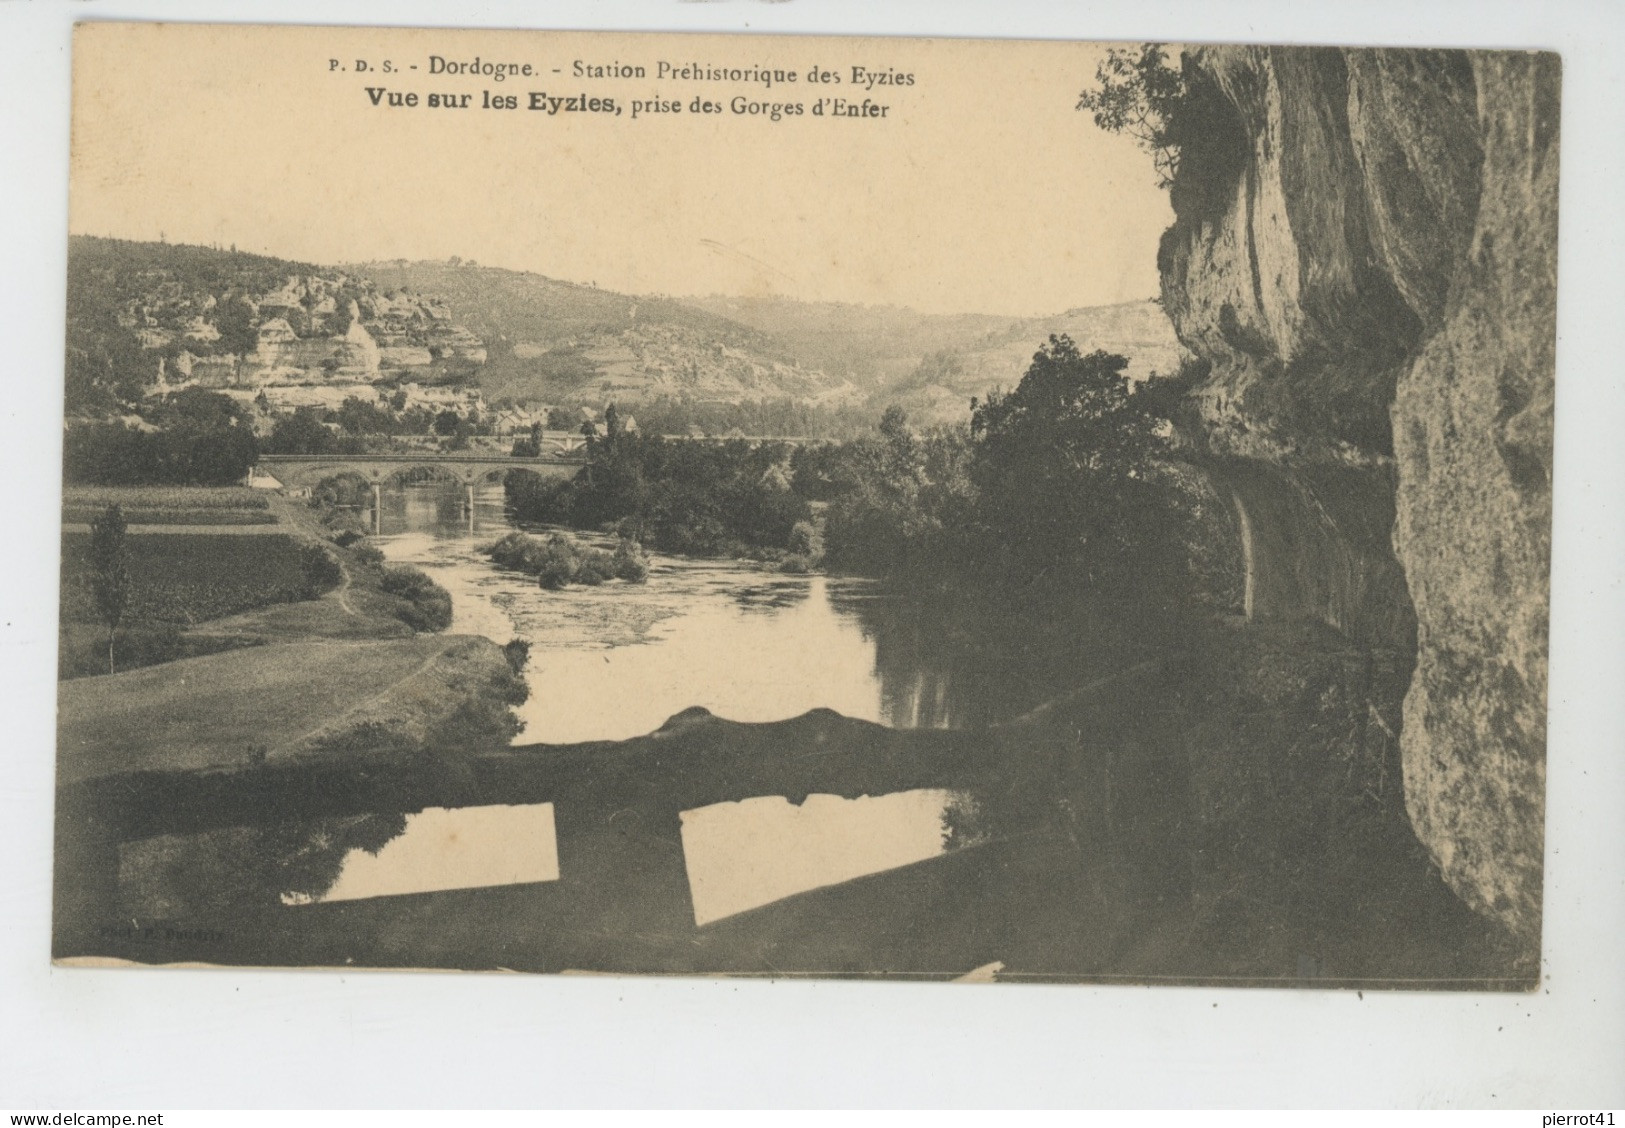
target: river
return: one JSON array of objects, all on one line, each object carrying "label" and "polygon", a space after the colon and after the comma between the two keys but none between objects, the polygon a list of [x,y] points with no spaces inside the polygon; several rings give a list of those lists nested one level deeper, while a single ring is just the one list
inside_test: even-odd
[{"label": "river", "polygon": [[[481,549],[516,527],[506,514],[501,486],[478,487],[470,515],[464,489],[430,482],[386,492],[375,542],[391,563],[421,567],[453,596],[453,632],[480,634],[502,644],[519,637],[532,643],[525,674],[531,694],[518,711],[524,726],[515,743],[562,743],[625,739],[654,731],[676,713],[697,706],[734,721],[780,721],[822,706],[854,718],[902,727],[948,726],[947,676],[922,664],[883,675],[878,632],[889,600],[873,580],[784,574],[757,562],[652,555],[647,581],[545,591],[533,577],[498,568]],[[851,800],[816,794],[800,805],[769,795],[683,813],[683,851],[696,924],[704,924],[802,892],[937,856],[945,850],[944,815],[961,798],[947,791],[926,789]],[[394,862],[425,836],[444,842],[444,830],[420,830],[452,815],[423,813],[376,858],[357,849],[325,901],[377,895],[428,869],[459,886],[501,884],[517,839],[511,838],[488,865],[469,861],[469,872],[451,876],[445,866]],[[612,549],[614,539],[571,530],[581,542]]]},{"label": "river", "polygon": [[[1074,978],[1321,979],[1474,984],[1505,972],[1501,943],[1428,870],[1393,790],[1392,731],[1377,709],[1396,710],[1404,674],[1316,635],[1223,629],[1161,680],[1137,676],[1133,640],[1056,607],[1016,614],[844,577],[782,574],[749,562],[655,557],[646,583],[545,591],[530,577],[498,569],[479,548],[512,530],[499,486],[478,490],[471,515],[462,488],[423,484],[386,492],[377,542],[389,561],[423,568],[453,595],[455,631],[531,642],[522,743],[540,757],[615,757],[617,748],[558,751],[548,745],[639,737],[695,705],[735,721],[781,721],[820,707],[891,727],[961,729],[920,749],[991,749],[1009,755],[1009,776],[970,794],[929,786],[853,798],[763,793],[665,812],[658,793],[595,809],[589,791],[555,803],[524,801],[457,764],[427,762],[465,806],[392,803],[348,811],[314,776],[311,814],[271,806],[241,824],[92,843],[59,897],[80,897],[78,933],[58,954],[282,964],[988,977],[1000,963],[1020,974]],[[1071,690],[1061,716],[993,729]],[[157,922],[181,938],[161,951],[148,943]],[[1412,921],[1411,943],[1393,944],[1392,921]],[[786,751],[761,740],[763,758]],[[85,815],[61,826],[101,825]]]},{"label": "river", "polygon": [[[463,490],[426,482],[385,493],[378,545],[390,562],[421,567],[453,595],[453,632],[480,634],[502,644],[517,636],[532,643],[526,675],[532,696],[519,710],[525,726],[518,743],[560,743],[633,737],[655,730],[672,715],[695,705],[739,722],[781,720],[824,706],[850,717],[901,727],[949,727],[968,716],[949,699],[952,678],[944,665],[923,658],[934,648],[921,646],[913,659],[882,669],[880,651],[894,602],[870,579],[784,574],[751,561],[707,560],[654,554],[647,581],[545,591],[531,577],[497,568],[480,549],[515,528],[505,513],[501,486],[478,489],[471,523]],[[612,549],[612,539],[576,532],[577,540]]]}]

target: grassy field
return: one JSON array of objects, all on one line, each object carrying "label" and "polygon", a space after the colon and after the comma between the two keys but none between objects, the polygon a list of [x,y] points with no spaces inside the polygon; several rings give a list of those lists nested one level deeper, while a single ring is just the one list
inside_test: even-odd
[{"label": "grassy field", "polygon": [[[184,633],[191,625],[243,612],[305,599],[306,585],[298,544],[290,537],[276,534],[248,537],[225,534],[153,533],[127,537],[130,601],[115,643],[115,665],[121,669],[229,649],[259,641],[248,637],[191,638]],[[59,678],[74,678],[108,673],[107,635],[93,596],[88,532],[63,532],[62,540],[59,640]]]},{"label": "grassy field", "polygon": [[243,487],[112,487],[68,486],[64,492],[62,519],[64,524],[88,524],[112,505],[118,504],[128,525],[275,525],[278,519],[263,492]]},{"label": "grassy field", "polygon": [[85,486],[69,486],[64,488],[64,506],[104,508],[116,503],[128,512],[140,509],[193,510],[268,510],[268,501],[263,491],[242,487],[132,486],[124,487]]},{"label": "grassy field", "polygon": [[[388,639],[444,629],[447,614],[425,618],[426,610],[445,611],[446,593],[434,587],[391,593],[383,590],[387,575],[376,552],[333,542],[335,530],[322,521],[323,512],[248,488],[69,488],[64,516],[80,511],[87,521],[115,502],[126,514],[130,601],[117,632],[111,665],[120,671],[251,646],[322,639]],[[96,605],[89,553],[92,537],[84,522],[72,522],[62,532],[59,677],[65,679],[108,674],[107,630]]]},{"label": "grassy field", "polygon": [[495,681],[504,683],[512,677],[501,648],[486,639],[468,636],[426,635],[391,641],[298,643],[257,647],[61,683],[59,690],[58,785],[121,772],[241,767],[260,762],[319,755],[358,728],[417,739]]},{"label": "grassy field", "polygon": [[[200,534],[156,534],[128,537],[131,601],[126,617],[129,622],[191,624],[272,604],[302,599],[305,586],[298,547],[291,537],[273,535],[252,537]],[[69,532],[62,536],[62,621],[98,623],[91,586],[91,567],[88,560],[90,534]]]},{"label": "grassy field", "polygon": [[[124,511],[126,525],[138,529],[144,526],[269,526],[278,524],[276,515],[264,510],[194,510],[140,509]],[[63,508],[62,521],[64,525],[89,525],[105,511],[105,507]]]}]

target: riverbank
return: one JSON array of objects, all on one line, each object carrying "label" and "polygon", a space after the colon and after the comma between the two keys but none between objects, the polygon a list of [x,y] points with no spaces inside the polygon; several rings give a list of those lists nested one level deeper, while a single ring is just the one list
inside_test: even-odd
[{"label": "riverbank", "polygon": [[480,636],[438,634],[451,621],[450,596],[412,570],[390,569],[364,539],[326,523],[331,514],[283,496],[247,490],[94,490],[95,498],[71,497],[73,504],[130,505],[131,511],[216,518],[239,513],[253,516],[255,536],[218,536],[214,524],[169,525],[128,539],[131,606],[115,647],[116,673],[106,673],[106,628],[96,621],[85,538],[65,531],[62,644],[65,680],[59,691],[59,779],[63,785],[108,774],[217,770],[288,758],[399,756],[451,741],[504,744],[519,728],[509,709],[527,692],[500,645]]},{"label": "riverbank", "polygon": [[[1201,621],[1177,638],[1152,637],[1052,607],[1046,620],[944,604],[870,580],[786,575],[749,562],[653,557],[648,582],[546,590],[529,574],[495,567],[480,548],[512,527],[494,496],[474,509],[426,484],[387,498],[380,536],[352,541],[300,506],[288,523],[331,545],[345,580],[321,599],[263,607],[191,628],[258,644],[197,663],[198,684],[144,690],[137,675],[194,682],[185,662],[75,683],[69,693],[130,688],[127,702],[74,707],[103,748],[121,749],[120,723],[147,733],[146,760],[64,752],[58,955],[251,964],[396,966],[693,973],[955,976],[998,962],[1005,978],[1146,979],[1515,989],[1532,983],[1533,960],[1439,882],[1404,817],[1394,738],[1411,655],[1379,653],[1309,625]],[[942,816],[943,855],[804,885],[701,923],[689,823],[770,807],[807,826],[818,809],[924,792],[965,794],[966,805]],[[477,810],[546,806],[558,877],[329,903],[284,902],[280,860],[340,862],[357,827],[392,828],[431,809]],[[420,567],[450,590],[468,650],[432,651],[458,635],[410,635],[375,578],[389,565]],[[523,746],[491,727],[511,679],[499,642],[531,640]],[[154,950],[116,929],[160,910],[183,932],[224,938]],[[766,840],[736,864],[790,874],[808,860]],[[259,873],[249,907],[229,875]],[[354,677],[381,687],[359,706]],[[535,843],[503,840],[503,854],[525,854]],[[420,723],[390,725],[421,706]]]},{"label": "riverbank", "polygon": [[421,635],[385,641],[312,640],[259,646],[63,683],[59,691],[59,787],[111,775],[158,771],[210,771],[324,758],[399,753],[422,747],[444,720],[487,691],[500,697],[511,673],[499,646],[472,636]]}]

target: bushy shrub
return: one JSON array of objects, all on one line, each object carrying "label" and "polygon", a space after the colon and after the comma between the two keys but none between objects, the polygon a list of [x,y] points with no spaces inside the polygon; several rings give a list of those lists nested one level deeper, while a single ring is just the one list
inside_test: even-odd
[{"label": "bushy shrub", "polygon": [[568,585],[575,577],[575,562],[574,558],[555,555],[548,555],[537,570],[538,582],[541,587],[550,590],[558,590]]},{"label": "bushy shrub", "polygon": [[540,566],[544,543],[521,532],[513,532],[506,535],[485,549],[486,554],[492,558],[499,566],[534,574]]},{"label": "bushy shrub", "polygon": [[385,554],[375,546],[363,543],[356,544],[352,550],[352,555],[358,563],[368,566],[381,566],[385,560]]},{"label": "bushy shrub", "polygon": [[437,594],[427,596],[411,601],[399,616],[407,625],[420,632],[440,632],[449,628],[454,617],[450,595],[437,587]]},{"label": "bushy shrub", "polygon": [[454,712],[431,727],[425,736],[424,747],[434,750],[460,752],[483,747],[499,747],[508,744],[522,730],[523,724],[504,702],[476,694],[465,699]]},{"label": "bushy shrub", "polygon": [[528,662],[531,645],[529,640],[522,638],[514,638],[503,646],[504,655],[511,670],[517,675],[521,674]]},{"label": "bushy shrub", "polygon": [[595,586],[615,577],[638,583],[647,576],[647,560],[634,540],[624,539],[614,554],[595,549],[581,547],[565,534],[554,533],[545,540],[515,532],[507,535],[484,550],[499,565],[537,576],[540,587],[557,590],[571,583]]},{"label": "bushy shrub", "polygon": [[354,473],[345,473],[324,479],[311,490],[310,505],[313,509],[330,507],[351,508],[370,507],[372,500],[372,486],[364,477]]},{"label": "bushy shrub", "polygon": [[808,521],[798,521],[792,527],[787,547],[792,554],[811,557],[816,550],[817,537],[815,527]]},{"label": "bushy shrub", "polygon": [[385,569],[380,584],[381,589],[388,594],[410,599],[418,596],[437,587],[427,574],[418,569],[404,566]]},{"label": "bushy shrub", "polygon": [[624,537],[620,541],[613,555],[613,573],[617,578],[634,583],[646,582],[649,570],[648,558],[636,540]]},{"label": "bushy shrub", "polygon": [[416,631],[437,632],[446,630],[452,622],[452,604],[450,595],[422,571],[409,567],[385,568],[380,586],[384,592],[407,601],[397,612],[397,616]]},{"label": "bushy shrub", "polygon": [[790,553],[780,563],[780,571],[787,574],[806,574],[812,570],[812,561],[807,555],[799,553]]},{"label": "bushy shrub", "polygon": [[307,598],[314,599],[336,588],[343,580],[343,569],[339,561],[325,545],[311,544],[303,547],[300,553],[300,564]]},{"label": "bushy shrub", "polygon": [[577,565],[575,579],[578,583],[589,586],[597,586],[607,580],[615,577],[616,571],[614,559],[610,553],[588,548],[581,553]]}]

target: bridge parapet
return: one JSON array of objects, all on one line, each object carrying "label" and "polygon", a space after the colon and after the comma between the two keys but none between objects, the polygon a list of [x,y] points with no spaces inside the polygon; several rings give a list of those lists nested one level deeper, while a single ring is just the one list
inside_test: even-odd
[{"label": "bridge parapet", "polygon": [[264,454],[259,457],[257,469],[272,476],[286,488],[309,488],[328,478],[344,474],[357,475],[376,487],[408,474],[425,471],[470,486],[489,481],[500,481],[509,470],[520,469],[551,477],[571,477],[585,463],[582,458],[553,454],[530,459],[506,455],[402,453],[398,454],[337,454],[315,455]]}]

